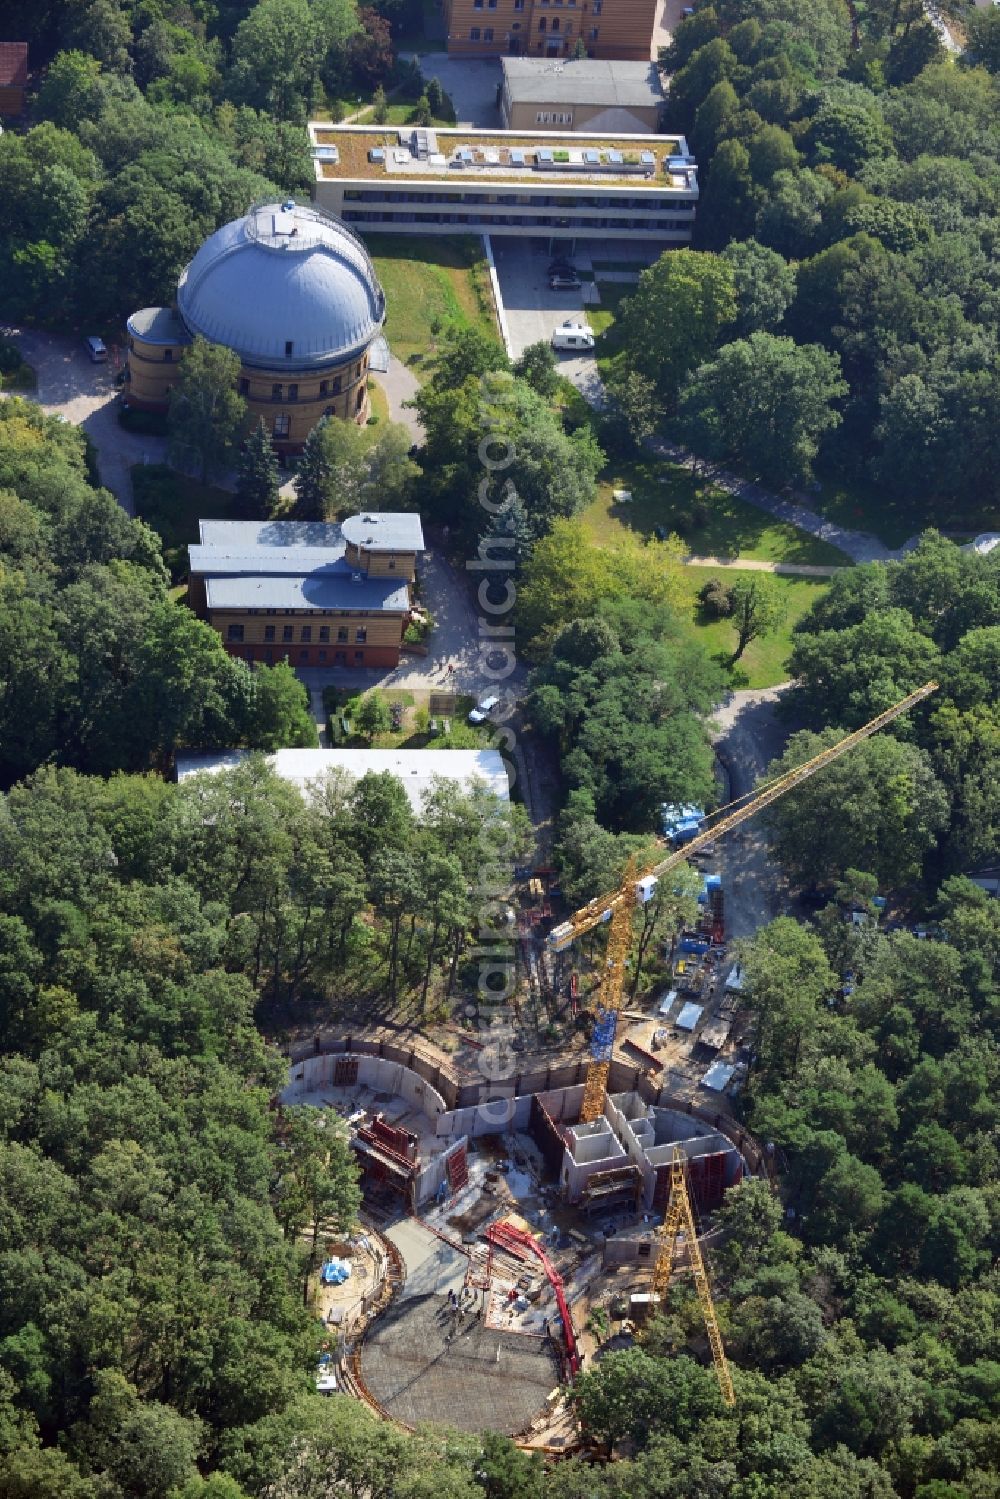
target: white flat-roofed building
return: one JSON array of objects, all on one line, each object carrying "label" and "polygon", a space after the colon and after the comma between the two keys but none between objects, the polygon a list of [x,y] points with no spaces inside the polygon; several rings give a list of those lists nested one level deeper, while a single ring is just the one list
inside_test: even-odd
[{"label": "white flat-roofed building", "polygon": [[317,205],[361,233],[437,234],[476,233],[562,240],[613,236],[681,246],[691,242],[698,193],[697,168],[683,136],[538,131],[518,132],[395,128],[309,123],[314,162],[313,196]]},{"label": "white flat-roofed building", "polygon": [[[341,769],[357,781],[367,774],[392,774],[404,788],[415,813],[420,814],[436,779],[450,780],[467,790],[480,781],[502,804],[509,804],[509,783],[502,756],[498,750],[431,750],[285,748],[265,757],[278,776],[296,786],[305,794],[331,771]],[[235,750],[177,756],[176,773],[179,783],[197,774],[215,774],[232,769],[247,759],[253,751]]]}]

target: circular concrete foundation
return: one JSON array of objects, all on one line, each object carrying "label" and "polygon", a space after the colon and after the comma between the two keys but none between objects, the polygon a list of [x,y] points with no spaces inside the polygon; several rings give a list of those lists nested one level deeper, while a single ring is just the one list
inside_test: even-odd
[{"label": "circular concrete foundation", "polygon": [[445,1424],[473,1433],[488,1429],[511,1435],[524,1431],[541,1411],[548,1395],[560,1382],[560,1368],[550,1341],[545,1338],[494,1330],[485,1326],[481,1318],[466,1317],[458,1330],[446,1294],[407,1296],[393,1305],[372,1327],[361,1349],[361,1372],[368,1389],[388,1416],[411,1427],[426,1422]]}]

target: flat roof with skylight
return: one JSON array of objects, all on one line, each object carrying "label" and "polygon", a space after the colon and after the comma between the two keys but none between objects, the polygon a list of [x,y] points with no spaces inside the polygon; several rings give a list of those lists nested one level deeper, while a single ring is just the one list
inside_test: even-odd
[{"label": "flat roof with skylight", "polygon": [[[536,132],[529,136],[511,132],[470,131],[457,129],[415,131],[412,127],[335,126],[313,121],[309,126],[316,181],[437,180],[451,187],[471,178],[518,184],[534,190],[561,188],[582,182],[643,187],[685,196],[697,196],[697,167],[683,136],[626,135],[610,137],[580,133]],[[336,145],[336,161],[322,154]]]}]

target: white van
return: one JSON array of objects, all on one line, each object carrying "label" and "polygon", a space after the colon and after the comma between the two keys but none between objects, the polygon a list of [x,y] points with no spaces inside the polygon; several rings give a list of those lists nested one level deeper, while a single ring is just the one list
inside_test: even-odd
[{"label": "white van", "polygon": [[92,363],[102,363],[108,361],[108,352],[103,340],[95,336],[84,337],[84,346]]},{"label": "white van", "polygon": [[595,338],[592,329],[585,323],[566,322],[555,329],[552,335],[551,344],[554,349],[561,350],[593,350],[595,346]]}]

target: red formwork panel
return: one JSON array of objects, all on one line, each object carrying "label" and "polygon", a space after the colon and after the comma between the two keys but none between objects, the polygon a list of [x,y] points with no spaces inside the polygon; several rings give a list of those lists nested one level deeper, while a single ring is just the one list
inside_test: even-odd
[{"label": "red formwork panel", "polygon": [[354,1086],[357,1082],[359,1070],[359,1058],[355,1056],[338,1057],[335,1062],[333,1084],[338,1087],[345,1087]]},{"label": "red formwork panel", "polygon": [[449,1187],[453,1194],[459,1192],[469,1181],[467,1147],[464,1142],[452,1152],[446,1159],[445,1165]]},{"label": "red formwork panel", "polygon": [[711,1212],[720,1205],[725,1187],[729,1152],[718,1152],[688,1160],[688,1180],[700,1212]]},{"label": "red formwork panel", "polygon": [[657,1166],[654,1190],[651,1204],[654,1210],[665,1210],[669,1202],[671,1183],[671,1167],[669,1163]]},{"label": "red formwork panel", "polygon": [[377,1115],[370,1126],[370,1133],[376,1142],[386,1147],[395,1155],[411,1163],[416,1159],[417,1140],[409,1131],[392,1125]]}]

